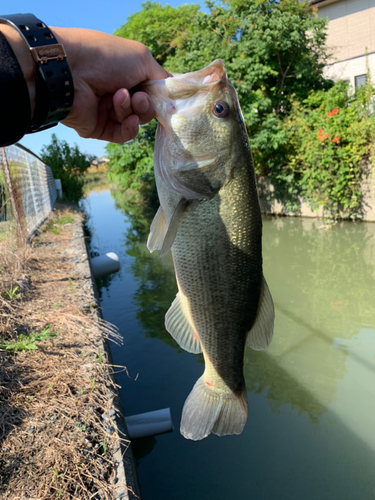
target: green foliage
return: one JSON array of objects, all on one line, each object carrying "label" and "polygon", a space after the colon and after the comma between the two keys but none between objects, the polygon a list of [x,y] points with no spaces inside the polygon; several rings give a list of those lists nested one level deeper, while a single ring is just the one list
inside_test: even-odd
[{"label": "green foliage", "polygon": [[72,148],[65,140],[59,141],[55,134],[52,134],[52,140],[50,144],[42,147],[41,157],[44,162],[51,167],[55,179],[61,179],[63,193],[65,198],[72,201],[77,201],[82,197],[83,191],[82,189],[84,184],[83,175],[88,168],[95,157],[81,152],[76,144]]},{"label": "green foliage", "polygon": [[372,153],[372,145],[375,140],[375,118],[371,96],[375,93],[370,83],[359,89],[355,96],[348,93],[348,83],[338,82],[328,91],[313,92],[302,103],[295,99],[290,115],[284,123],[285,130],[288,135],[288,149],[284,165],[273,173],[276,184],[283,185],[289,198],[298,193],[302,195],[316,209],[320,204],[333,216],[345,216],[358,215],[361,195],[360,191],[361,175]]},{"label": "green foliage", "polygon": [[43,331],[36,335],[35,332],[32,332],[27,336],[22,333],[17,341],[6,341],[4,340],[0,341],[0,349],[16,352],[20,351],[25,352],[23,351],[35,350],[39,347],[37,344],[45,340],[47,340],[57,336],[56,333],[51,332],[51,325],[48,325]]},{"label": "green foliage", "polygon": [[142,6],[142,10],[134,14],[130,15],[126,23],[119,28],[115,33],[116,35],[141,42],[149,48],[156,60],[163,66],[167,58],[174,55],[179,44],[183,38],[184,34],[192,20],[196,16],[199,9],[199,5],[191,5],[185,4],[174,8],[167,4],[163,8],[160,3],[147,1]]},{"label": "green foliage", "polygon": [[57,219],[50,219],[45,225],[43,230],[45,231],[49,231],[57,235],[61,234],[60,233],[60,228],[57,226],[62,226],[66,224],[74,222],[74,218],[70,216],[62,216],[61,218]]},{"label": "green foliage", "polygon": [[70,216],[63,216],[61,217],[55,221],[56,224],[61,225],[69,224],[73,222],[74,222],[74,218]]},{"label": "green foliage", "polygon": [[6,298],[11,301],[20,297],[21,297],[21,293],[17,293],[17,292],[19,288],[20,287],[16,286],[11,289],[7,290],[5,290],[2,294],[4,298]]},{"label": "green foliage", "polygon": [[142,199],[153,200],[157,197],[155,183],[153,167],[153,153],[155,138],[156,124],[154,120],[153,122],[141,127],[137,138],[123,145],[110,143],[105,147],[110,161],[108,164],[108,180],[114,184],[121,190],[131,190],[136,199]]}]

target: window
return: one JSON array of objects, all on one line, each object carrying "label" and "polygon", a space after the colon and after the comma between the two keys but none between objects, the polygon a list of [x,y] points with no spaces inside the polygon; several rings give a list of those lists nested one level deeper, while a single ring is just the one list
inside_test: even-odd
[{"label": "window", "polygon": [[360,87],[361,86],[366,85],[367,75],[365,74],[363,75],[355,76],[355,87],[356,89]]}]

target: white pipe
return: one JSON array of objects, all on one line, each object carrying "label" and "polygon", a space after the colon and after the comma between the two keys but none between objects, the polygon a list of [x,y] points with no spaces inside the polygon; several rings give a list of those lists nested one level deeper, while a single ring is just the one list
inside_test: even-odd
[{"label": "white pipe", "polygon": [[170,412],[170,408],[167,408],[151,412],[130,416],[125,418],[128,431],[129,438],[134,439],[151,436],[173,431],[174,430]]},{"label": "white pipe", "polygon": [[91,259],[91,265],[94,278],[100,278],[117,271],[120,269],[120,264],[118,256],[112,252],[108,253]]}]

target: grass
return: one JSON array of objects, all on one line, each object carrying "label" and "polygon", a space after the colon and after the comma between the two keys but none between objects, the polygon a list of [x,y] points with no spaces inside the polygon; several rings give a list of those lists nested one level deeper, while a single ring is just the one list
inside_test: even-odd
[{"label": "grass", "polygon": [[33,331],[28,335],[21,334],[17,340],[13,341],[0,340],[0,349],[8,351],[18,352],[23,352],[37,349],[40,342],[51,339],[58,334],[51,332],[51,325],[49,325],[38,334],[36,334]]},{"label": "grass", "polygon": [[62,225],[69,224],[73,222],[74,222],[74,218],[72,216],[66,215],[61,217],[56,220],[55,224]]},{"label": "grass", "polygon": [[6,298],[11,301],[14,299],[20,298],[21,297],[21,293],[17,293],[17,291],[19,288],[18,286],[14,286],[13,288],[8,290],[4,290],[2,294],[4,298]]},{"label": "grass", "polygon": [[64,215],[58,218],[52,218],[48,220],[43,229],[43,231],[47,232],[51,232],[56,235],[59,235],[61,232],[61,226],[63,226],[67,224],[70,224],[74,222],[74,218],[72,216],[68,215]]}]

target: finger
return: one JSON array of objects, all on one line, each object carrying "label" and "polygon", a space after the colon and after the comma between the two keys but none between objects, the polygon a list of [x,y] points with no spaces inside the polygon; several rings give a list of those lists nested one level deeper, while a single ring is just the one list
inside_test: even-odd
[{"label": "finger", "polygon": [[133,113],[132,106],[131,97],[128,90],[124,88],[122,88],[115,93],[113,97],[113,109],[111,112],[111,119],[121,124],[125,119]]},{"label": "finger", "polygon": [[140,124],[144,124],[150,122],[154,118],[155,114],[155,109],[149,97],[146,93],[142,92],[136,92],[132,97],[131,101],[131,105],[134,113],[139,116]]},{"label": "finger", "polygon": [[125,121],[121,124],[108,120],[105,126],[100,135],[95,138],[120,144],[131,140],[135,138],[138,133],[139,129],[139,116],[132,114],[124,120]]}]

